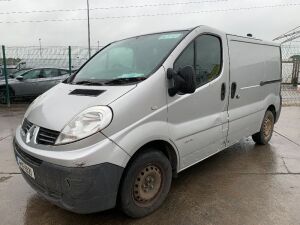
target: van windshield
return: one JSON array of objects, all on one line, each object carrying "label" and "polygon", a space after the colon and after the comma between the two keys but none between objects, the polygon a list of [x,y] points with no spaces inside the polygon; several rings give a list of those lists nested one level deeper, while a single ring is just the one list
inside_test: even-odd
[{"label": "van windshield", "polygon": [[160,33],[140,36],[119,41],[111,44],[98,53],[76,74],[71,83],[80,84],[114,84],[113,80],[118,82],[114,83],[117,84],[133,82],[137,82],[145,79],[150,75],[177,44],[181,41],[188,31],[175,31],[177,32]]}]

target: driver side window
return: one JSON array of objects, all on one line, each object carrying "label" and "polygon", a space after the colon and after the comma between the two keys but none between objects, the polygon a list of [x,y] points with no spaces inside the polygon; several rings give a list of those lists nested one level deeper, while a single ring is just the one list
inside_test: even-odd
[{"label": "driver side window", "polygon": [[186,48],[177,59],[175,63],[174,64],[174,70],[178,72],[180,68],[182,68],[186,66],[193,66],[191,67],[195,68],[195,64],[194,59],[195,54],[194,41],[192,43],[191,42],[187,48],[186,46]]},{"label": "driver side window", "polygon": [[29,79],[35,79],[40,77],[40,74],[41,70],[34,70],[30,71],[24,74],[23,76],[24,80]]},{"label": "driver side window", "polygon": [[221,39],[213,35],[205,34],[199,36],[189,44],[177,59],[174,64],[174,70],[177,71],[181,68],[188,66],[192,66],[195,71],[197,87],[199,87],[213,80],[219,76],[221,71],[222,65],[222,54]]}]

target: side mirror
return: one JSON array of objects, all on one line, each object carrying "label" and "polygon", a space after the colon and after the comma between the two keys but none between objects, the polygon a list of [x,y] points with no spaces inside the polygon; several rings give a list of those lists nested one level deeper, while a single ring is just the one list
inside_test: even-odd
[{"label": "side mirror", "polygon": [[169,88],[168,92],[171,97],[175,96],[178,92],[180,92],[184,94],[190,94],[194,93],[196,89],[195,72],[193,67],[191,66],[187,66],[183,68],[182,68],[176,73],[173,69],[169,68],[167,71],[167,77],[169,80],[173,80],[173,87]]},{"label": "side mirror", "polygon": [[24,80],[23,76],[17,76],[16,79],[20,81],[23,81]]}]

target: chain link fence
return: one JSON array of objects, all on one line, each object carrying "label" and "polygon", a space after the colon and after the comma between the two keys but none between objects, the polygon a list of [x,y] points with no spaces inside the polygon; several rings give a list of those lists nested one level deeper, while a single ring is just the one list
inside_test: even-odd
[{"label": "chain link fence", "polygon": [[[6,67],[7,77],[11,77],[15,72],[36,68],[57,68],[69,70],[73,72],[81,66],[88,58],[88,48],[77,46],[68,47],[60,46],[51,46],[43,47],[39,46],[19,47],[12,47],[5,47],[6,61]],[[282,81],[283,85],[282,87],[283,105],[300,105],[300,94],[297,90],[297,86],[300,82],[299,74],[300,62],[300,43],[296,44],[291,42],[282,46]],[[0,49],[0,98],[7,98],[3,93],[1,97],[1,88],[4,89],[4,64],[2,47]],[[91,47],[91,54],[96,53],[100,47]]]},{"label": "chain link fence", "polygon": [[[32,69],[40,71],[39,77],[48,78],[55,75],[57,76],[65,74],[67,70],[70,74],[76,71],[82,64],[88,60],[89,56],[88,48],[77,46],[48,46],[44,47],[40,46],[15,47],[7,46],[3,46],[0,50],[0,103],[4,102],[9,103],[9,100],[14,100],[17,98],[16,91],[8,88],[5,81],[6,76],[8,79],[9,87],[11,87],[12,80],[9,78],[16,78],[22,74]],[[100,47],[91,47],[91,53],[92,55],[98,51]],[[44,76],[47,71],[48,73],[48,77]],[[66,79],[62,75],[60,79]],[[5,52],[5,61],[4,58],[4,54]],[[51,67],[52,71],[49,70]]]},{"label": "chain link fence", "polygon": [[300,91],[298,87],[299,87],[300,81],[299,72],[300,74],[300,46],[298,42],[292,43],[294,42],[290,42],[290,43],[283,45],[281,49],[282,49],[282,89],[283,105],[288,106],[297,105],[295,106],[300,106]]},{"label": "chain link fence", "polygon": [[[6,59],[8,70],[13,67],[16,67],[16,69],[37,68],[42,67],[69,68],[69,47],[53,46],[42,47],[34,46],[29,47],[5,47]],[[71,65],[73,69],[78,69],[88,58],[88,48],[76,46],[71,46]],[[91,55],[97,52],[99,48],[93,47],[91,49]],[[0,60],[0,65],[3,65],[3,59],[1,51]]]},{"label": "chain link fence", "polygon": [[282,83],[285,84],[292,84],[295,86],[300,83],[299,76],[300,54],[300,45],[293,45],[289,44],[291,45],[283,45],[282,48]]}]

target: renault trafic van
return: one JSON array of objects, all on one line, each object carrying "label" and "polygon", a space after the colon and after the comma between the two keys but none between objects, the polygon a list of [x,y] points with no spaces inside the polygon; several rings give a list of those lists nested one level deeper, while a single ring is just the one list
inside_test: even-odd
[{"label": "renault trafic van", "polygon": [[180,172],[238,142],[241,138],[251,136],[257,144],[267,144],[271,138],[274,125],[280,115],[281,105],[281,51],[279,45],[257,39],[227,34],[206,26],[200,26],[192,29],[142,35],[111,43],[98,52],[80,68],[78,72],[37,98],[28,108],[21,126],[16,131],[14,146],[17,162],[26,181],[39,193],[51,202],[63,208],[78,213],[92,213],[112,208],[117,205],[130,217],[141,217],[149,214],[158,208],[164,201],[169,191],[172,179]]}]

